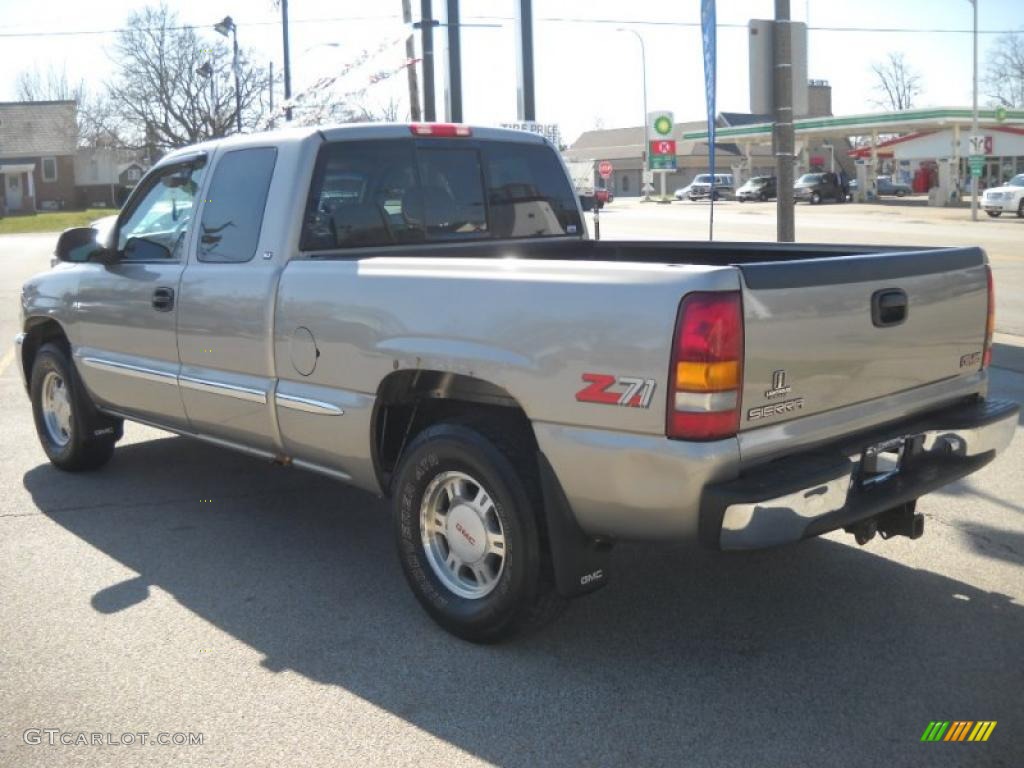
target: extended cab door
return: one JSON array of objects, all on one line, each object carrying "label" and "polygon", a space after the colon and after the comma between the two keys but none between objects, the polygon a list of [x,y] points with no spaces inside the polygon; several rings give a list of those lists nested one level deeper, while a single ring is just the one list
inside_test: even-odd
[{"label": "extended cab door", "polygon": [[273,336],[273,305],[279,265],[272,251],[260,245],[264,216],[279,149],[265,146],[238,149],[217,154],[200,215],[194,254],[182,276],[179,305],[178,337],[181,395],[192,430],[269,453],[275,451],[272,415],[267,403],[275,380],[271,344]]},{"label": "extended cab door", "polygon": [[112,409],[172,427],[185,427],[186,419],[178,389],[177,378],[179,363],[175,331],[179,279],[182,272],[195,208],[205,174],[205,157],[200,156],[159,169],[148,177],[118,219],[113,241],[121,258],[111,265],[95,264],[82,265],[79,291],[74,306],[81,342],[74,352],[79,371],[94,399]]}]

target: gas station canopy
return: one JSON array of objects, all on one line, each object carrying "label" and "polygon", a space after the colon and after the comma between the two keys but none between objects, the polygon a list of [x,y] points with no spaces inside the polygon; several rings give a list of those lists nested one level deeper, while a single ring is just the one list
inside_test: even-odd
[{"label": "gas station canopy", "polygon": [[[970,131],[973,117],[971,108],[929,108],[846,116],[818,117],[793,120],[795,135],[809,138],[836,136],[859,136],[945,129],[955,127]],[[772,122],[716,128],[716,140],[770,142],[772,134]],[[979,127],[1024,126],[1024,110],[1004,109],[979,109]],[[706,130],[683,133],[683,141],[700,141],[709,138]]]}]

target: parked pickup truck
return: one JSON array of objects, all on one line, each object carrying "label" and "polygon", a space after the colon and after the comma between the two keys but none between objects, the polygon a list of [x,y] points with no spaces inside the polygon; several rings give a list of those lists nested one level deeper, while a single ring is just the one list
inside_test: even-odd
[{"label": "parked pickup truck", "polygon": [[67,230],[57,242],[57,266],[24,285],[19,354],[42,448],[55,466],[70,471],[97,469],[110,459],[126,418],[328,475],[390,499],[399,561],[415,595],[435,621],[464,639],[492,642],[545,619],[565,601],[608,582],[610,546],[622,539],[689,540],[728,550],[764,548],[845,528],[859,540],[923,532],[915,499],[984,466],[1009,443],[1017,422],[1018,405],[986,398],[993,323],[992,280],[985,253],[978,249],[736,243],[593,241],[559,154],[543,138],[522,132],[444,124],[335,127],[236,137],[174,151],[147,173],[102,241],[91,227]]}]

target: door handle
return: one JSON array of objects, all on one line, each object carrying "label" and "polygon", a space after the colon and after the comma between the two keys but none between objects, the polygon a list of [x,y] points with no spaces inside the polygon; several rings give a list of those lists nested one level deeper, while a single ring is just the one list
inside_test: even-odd
[{"label": "door handle", "polygon": [[159,287],[154,290],[152,301],[152,305],[155,310],[164,312],[173,310],[174,304],[174,289],[167,287]]},{"label": "door handle", "polygon": [[875,292],[872,296],[872,322],[877,327],[888,327],[898,325],[905,321],[908,313],[908,299],[905,291],[898,289],[886,289]]}]

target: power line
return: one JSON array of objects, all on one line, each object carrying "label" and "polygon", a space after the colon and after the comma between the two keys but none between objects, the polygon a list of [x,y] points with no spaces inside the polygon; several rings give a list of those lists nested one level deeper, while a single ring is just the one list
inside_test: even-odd
[{"label": "power line", "polygon": [[[579,17],[537,17],[536,22],[574,23],[648,26],[700,28],[699,22],[634,19],[583,18]],[[807,26],[810,31],[870,33],[919,33],[930,34],[934,33],[973,34],[974,29],[946,29],[938,28],[928,29],[887,27]],[[1022,32],[1022,29],[999,29],[983,30],[979,29],[977,34],[1009,34]],[[501,16],[474,16],[466,18],[485,20],[514,21],[513,17]],[[719,22],[717,28],[726,28],[747,29],[748,25],[744,23],[727,23]]]},{"label": "power line", "polygon": [[[126,27],[107,29],[93,30],[51,31],[27,32],[0,32],[0,38],[39,37],[55,37],[89,35],[101,35],[114,34],[127,31],[152,32],[164,30],[172,31],[189,30],[203,30],[213,26],[209,24],[188,24],[163,27],[150,27],[142,28]],[[303,19],[289,19],[289,24],[303,24],[329,22],[390,21],[396,21],[395,15],[379,16],[339,17],[313,18]],[[280,26],[280,20],[273,21],[254,21],[246,22],[241,25],[247,27],[260,26]]]},{"label": "power line", "polygon": [[[537,22],[596,24],[601,25],[700,28],[699,22],[633,19],[583,18],[575,17],[537,17]],[[946,34],[974,34],[972,29],[886,27],[808,26],[809,31],[849,33]],[[162,28],[120,28],[89,30],[14,32],[0,32],[0,38],[58,37],[115,34],[130,30],[147,32],[160,30]],[[299,19],[291,19],[290,24],[303,24],[333,22],[399,21],[395,15],[372,15],[368,16],[330,17]],[[513,22],[515,18],[504,16],[471,16],[465,20]],[[978,35],[1014,34],[1022,31],[1013,29],[978,29]],[[173,31],[206,29],[210,24],[188,24],[164,28]],[[280,25],[279,20],[245,22],[244,27]],[[719,23],[717,28],[734,29],[747,29],[747,23]]]}]

